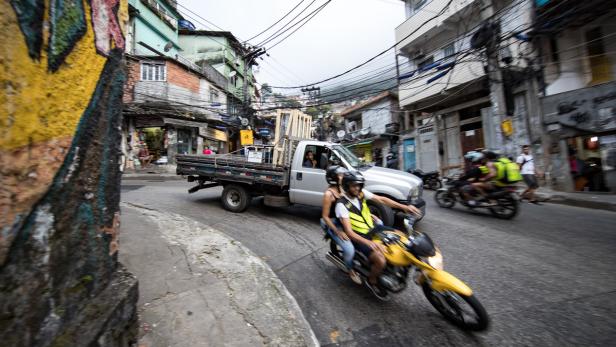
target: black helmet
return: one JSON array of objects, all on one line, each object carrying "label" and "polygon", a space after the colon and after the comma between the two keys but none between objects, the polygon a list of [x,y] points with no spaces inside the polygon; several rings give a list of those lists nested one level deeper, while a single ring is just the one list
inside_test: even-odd
[{"label": "black helmet", "polygon": [[486,159],[491,160],[496,160],[498,157],[497,153],[491,150],[485,149],[482,152],[484,155]]},{"label": "black helmet", "polygon": [[337,185],[339,182],[338,176],[339,174],[343,174],[347,172],[346,168],[343,167],[338,165],[333,165],[327,168],[325,179],[326,178],[327,183],[331,185]]},{"label": "black helmet", "polygon": [[362,189],[365,183],[365,179],[361,173],[349,171],[345,173],[344,174],[342,182],[342,186],[345,191],[348,191],[351,184],[360,184]]},{"label": "black helmet", "polygon": [[413,238],[410,243],[407,247],[415,256],[424,257],[430,257],[435,255],[435,247],[433,242],[430,237],[426,234],[421,233]]}]

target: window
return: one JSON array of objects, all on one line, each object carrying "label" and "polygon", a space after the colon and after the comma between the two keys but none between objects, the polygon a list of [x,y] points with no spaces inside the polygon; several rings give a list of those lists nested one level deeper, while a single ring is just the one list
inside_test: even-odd
[{"label": "window", "polygon": [[454,43],[450,43],[450,44],[446,46],[442,49],[444,57],[444,59],[450,58],[451,57],[455,55],[455,47]]},{"label": "window", "polygon": [[434,62],[434,60],[433,56],[431,56],[421,61],[417,64],[417,68],[419,71],[423,71],[424,69],[425,68]]},{"label": "window", "polygon": [[166,68],[165,64],[157,63],[141,63],[141,80],[146,81],[166,81]]},{"label": "window", "polygon": [[416,0],[413,6],[414,11],[418,11],[419,10],[429,1],[427,0]]},{"label": "window", "polygon": [[605,82],[610,81],[612,74],[610,62],[606,54],[605,47],[604,47],[602,31],[600,27],[585,32],[586,43],[592,76],[592,80],[589,85],[594,85]]}]

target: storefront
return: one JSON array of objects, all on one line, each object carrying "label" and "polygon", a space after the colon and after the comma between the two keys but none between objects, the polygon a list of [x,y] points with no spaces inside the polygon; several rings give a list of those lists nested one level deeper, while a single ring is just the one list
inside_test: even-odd
[{"label": "storefront", "polygon": [[[203,138],[199,136],[203,130],[205,137],[220,149],[219,141],[226,141],[226,133],[214,131],[207,132],[208,123],[151,115],[125,116],[123,144],[125,142],[124,154],[126,158],[125,166],[129,169],[151,164],[175,164],[175,154],[196,154],[201,153],[203,146]],[[137,162],[139,157],[146,153],[152,157],[146,162]]]},{"label": "storefront", "polygon": [[545,119],[546,129],[550,137],[548,145],[550,149],[552,172],[549,172],[556,182],[562,183],[558,188],[566,190],[581,191],[616,192],[616,81],[595,86],[549,96],[542,99],[542,105]]}]

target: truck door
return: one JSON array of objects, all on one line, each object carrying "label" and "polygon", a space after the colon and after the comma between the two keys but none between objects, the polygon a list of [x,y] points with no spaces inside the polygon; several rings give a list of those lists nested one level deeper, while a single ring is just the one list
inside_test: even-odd
[{"label": "truck door", "polygon": [[292,167],[290,189],[290,202],[295,203],[321,207],[322,203],[323,194],[327,188],[327,183],[325,179],[325,171],[328,165],[328,159],[331,151],[325,146],[307,145],[303,150],[302,157],[295,157]]}]

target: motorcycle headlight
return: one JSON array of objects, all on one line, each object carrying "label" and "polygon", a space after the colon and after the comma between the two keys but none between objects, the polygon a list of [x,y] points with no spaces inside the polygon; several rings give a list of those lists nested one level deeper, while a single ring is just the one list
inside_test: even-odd
[{"label": "motorcycle headlight", "polygon": [[437,249],[434,256],[427,258],[427,262],[433,267],[438,270],[443,270],[443,259],[442,255],[438,249]]}]

